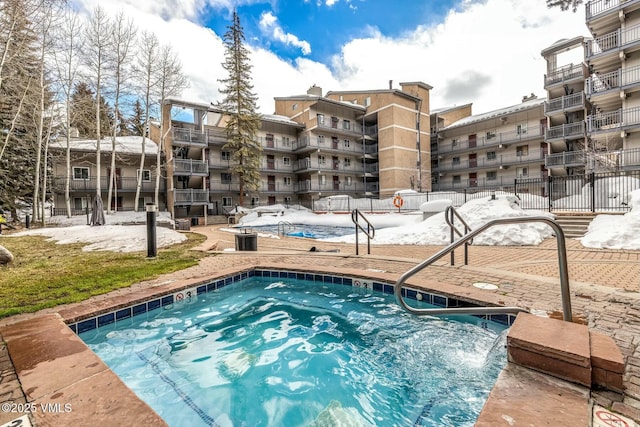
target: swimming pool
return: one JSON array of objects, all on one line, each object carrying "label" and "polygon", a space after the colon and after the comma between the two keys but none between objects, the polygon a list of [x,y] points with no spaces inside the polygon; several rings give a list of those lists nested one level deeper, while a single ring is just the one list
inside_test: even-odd
[{"label": "swimming pool", "polygon": [[300,237],[314,239],[322,239],[335,237],[339,237],[355,233],[355,227],[348,227],[324,225],[291,224],[291,225],[278,225],[269,225],[257,226],[237,227],[243,229],[250,230],[261,233],[267,233],[276,234],[284,230],[284,234],[294,237]]},{"label": "swimming pool", "polygon": [[456,321],[443,318],[418,318],[401,311],[390,295],[356,287],[284,278],[253,277],[207,293],[144,314],[79,334],[81,338],[145,401],[172,426],[231,425],[274,426],[394,425],[453,426],[473,425],[506,359],[502,336],[503,326],[474,317],[458,317]]}]

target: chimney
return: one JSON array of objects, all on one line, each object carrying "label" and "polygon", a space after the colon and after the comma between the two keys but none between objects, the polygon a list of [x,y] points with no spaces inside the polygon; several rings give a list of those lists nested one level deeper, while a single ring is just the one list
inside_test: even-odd
[{"label": "chimney", "polygon": [[389,90],[392,90],[393,88],[393,80],[389,80]]},{"label": "chimney", "polygon": [[317,86],[315,84],[309,88],[307,92],[308,95],[319,96],[321,97],[322,95],[322,88]]},{"label": "chimney", "polygon": [[523,103],[529,101],[537,99],[537,96],[532,92],[529,96],[525,95],[524,97],[523,95],[522,101]]}]

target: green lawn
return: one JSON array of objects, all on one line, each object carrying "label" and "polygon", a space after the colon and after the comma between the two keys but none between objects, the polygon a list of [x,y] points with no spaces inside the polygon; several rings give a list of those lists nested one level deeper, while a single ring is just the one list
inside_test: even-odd
[{"label": "green lawn", "polygon": [[145,280],[154,278],[163,273],[173,272],[196,264],[206,254],[189,249],[205,241],[205,237],[194,233],[186,233],[188,238],[185,242],[159,250],[156,259],[147,259],[146,252],[120,253],[105,251],[85,252],[81,250],[83,244],[73,244],[59,245],[43,236],[0,237],[0,244],[12,252],[16,259],[9,266],[0,266],[0,318],[16,314],[30,312],[67,303],[78,302],[95,295],[103,294]]}]

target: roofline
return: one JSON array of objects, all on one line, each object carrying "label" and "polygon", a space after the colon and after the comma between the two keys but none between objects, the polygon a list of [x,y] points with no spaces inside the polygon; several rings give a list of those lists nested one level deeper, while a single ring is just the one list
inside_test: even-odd
[{"label": "roofline", "polygon": [[587,37],[583,36],[577,36],[572,38],[560,41],[560,40],[557,41],[550,46],[546,48],[541,51],[541,56],[545,57],[546,56],[555,52],[561,51],[565,51],[576,46],[583,44]]},{"label": "roofline", "polygon": [[[497,118],[536,108],[542,107],[547,100],[546,98],[539,98],[527,101],[517,104],[499,109],[493,110],[475,115],[468,116],[461,119],[440,130],[447,130],[472,124],[480,121]],[[458,122],[464,120],[467,122],[458,124]],[[490,113],[496,113],[493,115]]]},{"label": "roofline", "polygon": [[442,113],[453,111],[464,108],[469,107],[471,107],[473,103],[471,102],[469,103],[458,106],[446,107],[441,108],[437,108],[431,111],[430,114],[434,114],[436,115]]},{"label": "roofline", "polygon": [[347,94],[372,94],[391,93],[408,98],[414,101],[419,101],[423,99],[415,96],[398,89],[378,89],[376,90],[365,90],[343,91],[331,91],[327,92],[327,95],[334,94],[334,95]]},{"label": "roofline", "polygon": [[[342,106],[355,108],[362,111],[366,111],[366,107],[358,104],[354,104],[349,102],[335,100],[320,96],[300,95],[294,95],[296,96],[282,97],[274,97],[275,101],[281,100],[302,101],[327,102],[333,104]],[[328,94],[332,92],[328,92]]]}]

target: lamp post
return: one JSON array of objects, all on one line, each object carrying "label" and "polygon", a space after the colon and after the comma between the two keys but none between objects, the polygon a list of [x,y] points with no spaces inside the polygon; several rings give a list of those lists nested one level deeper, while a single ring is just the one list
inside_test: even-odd
[{"label": "lamp post", "polygon": [[147,258],[155,258],[157,254],[157,248],[156,225],[156,206],[152,203],[148,203],[146,206],[147,218],[146,216],[147,234]]}]

